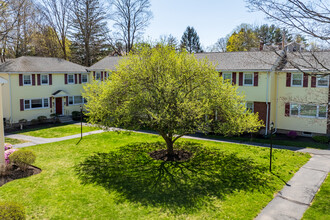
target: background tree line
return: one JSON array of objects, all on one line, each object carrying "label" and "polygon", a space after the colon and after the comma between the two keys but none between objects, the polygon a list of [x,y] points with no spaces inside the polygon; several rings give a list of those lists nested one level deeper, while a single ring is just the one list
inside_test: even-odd
[{"label": "background tree line", "polygon": [[[2,0],[0,4],[0,40],[1,56],[2,62],[7,58],[15,58],[26,55],[33,56],[40,56],[57,57],[72,61],[87,66],[91,65],[107,55],[116,53],[120,55],[124,54],[130,51],[135,43],[143,33],[149,22],[152,17],[149,0]],[[108,23],[113,22],[113,27],[110,31]]]}]

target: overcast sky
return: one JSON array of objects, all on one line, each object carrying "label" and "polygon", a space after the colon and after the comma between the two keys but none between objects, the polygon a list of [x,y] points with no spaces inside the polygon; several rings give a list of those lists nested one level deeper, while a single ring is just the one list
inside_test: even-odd
[{"label": "overcast sky", "polygon": [[162,35],[167,35],[171,34],[180,41],[181,37],[187,26],[193,26],[199,35],[201,44],[205,48],[215,43],[219,37],[224,37],[234,29],[234,28],[242,23],[256,24],[257,25],[268,23],[265,19],[264,13],[258,12],[249,13],[244,0],[150,0],[152,5],[151,10],[153,14],[153,18],[150,23],[144,34],[145,39],[154,40],[158,39]]}]

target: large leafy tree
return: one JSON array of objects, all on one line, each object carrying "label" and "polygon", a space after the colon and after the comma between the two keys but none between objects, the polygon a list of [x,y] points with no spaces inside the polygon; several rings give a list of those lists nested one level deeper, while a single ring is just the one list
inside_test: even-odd
[{"label": "large leafy tree", "polygon": [[193,27],[188,26],[184,33],[183,34],[182,39],[181,37],[180,47],[185,49],[190,53],[198,53],[203,52],[200,44],[199,37],[196,31]]},{"label": "large leafy tree", "polygon": [[242,28],[238,31],[240,32],[235,32],[230,36],[228,40],[226,49],[228,52],[239,51],[248,51],[252,48],[258,47],[259,44],[258,39],[258,38],[253,30],[249,28]]},{"label": "large leafy tree", "polygon": [[143,126],[153,129],[159,133],[166,142],[168,156],[174,155],[173,145],[181,136],[201,131],[208,131],[212,128],[214,132],[226,134],[238,134],[248,131],[256,131],[262,124],[257,115],[245,111],[245,100],[237,94],[236,88],[229,83],[224,83],[212,64],[207,59],[199,60],[187,52],[176,52],[173,47],[159,45],[153,48],[144,47],[122,59],[117,67],[117,71],[113,72],[109,80],[101,83],[95,81],[85,86],[83,95],[88,101],[86,105],[90,122],[110,126],[116,126],[131,129],[137,129]]}]

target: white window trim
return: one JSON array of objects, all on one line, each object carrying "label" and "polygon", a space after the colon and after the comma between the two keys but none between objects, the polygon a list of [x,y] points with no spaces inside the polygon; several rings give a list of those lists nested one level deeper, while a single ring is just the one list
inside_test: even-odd
[{"label": "white window trim", "polygon": [[[88,79],[88,74],[82,74],[81,77],[81,82],[83,83],[88,83]],[[86,80],[87,80],[86,82],[83,81],[83,76],[86,76]]]},{"label": "white window trim", "polygon": [[252,103],[252,106],[251,113],[254,113],[254,102],[246,102],[245,105],[246,110],[248,110],[247,105],[248,103]]},{"label": "white window trim", "polygon": [[[49,108],[50,104],[50,102],[49,98],[34,98],[32,99],[24,99],[24,110],[32,110],[41,109],[45,109]],[[37,108],[32,108],[31,106],[32,100],[38,100],[36,99],[41,99],[42,101],[42,105],[43,107]],[[48,106],[46,107],[44,107],[44,100],[45,99],[49,100],[48,101]],[[25,101],[29,101],[29,108],[26,108],[25,105]]]},{"label": "white window trim", "polygon": [[[40,77],[40,84],[43,85],[49,85],[49,75],[47,74],[41,74]],[[42,76],[46,76],[47,78],[47,83],[43,83],[42,80]]]},{"label": "white window trim", "polygon": [[[96,72],[95,75],[95,80],[100,81],[101,81],[101,72]],[[97,79],[98,77],[97,76],[99,75],[99,79]]]},{"label": "white window trim", "polygon": [[[304,78],[303,73],[292,73],[291,78],[291,87],[303,87],[303,82]],[[296,74],[300,74],[302,76],[301,81],[301,85],[293,85],[293,77],[294,79],[293,75]]]},{"label": "white window trim", "polygon": [[[75,75],[73,74],[68,74],[67,77],[67,83],[70,84],[75,84]],[[69,82],[69,76],[73,76],[73,82]]]},{"label": "white window trim", "polygon": [[316,87],[327,88],[328,88],[329,84],[329,76],[325,76],[326,79],[327,77],[327,85],[325,86],[319,85],[319,80],[321,77],[322,76],[317,76],[316,79]]},{"label": "white window trim", "polygon": [[[328,106],[324,105],[310,104],[302,104],[294,103],[290,103],[290,116],[294,117],[303,118],[312,118],[323,119],[327,119],[328,115],[327,112],[328,114]],[[301,109],[301,105],[310,105],[315,106],[317,107],[316,116],[309,116],[301,115],[300,113]],[[326,106],[326,117],[319,117],[319,107],[322,106]],[[298,115],[291,115],[292,105],[298,105]]]},{"label": "white window trim", "polygon": [[67,103],[71,106],[85,104],[85,100],[84,97],[81,96],[80,94],[81,98],[82,97],[82,99],[82,103],[79,103],[75,104],[74,97],[77,96],[79,96],[79,95],[75,95],[76,96],[69,96],[68,98],[68,102],[69,102],[69,98],[72,97],[73,104]]},{"label": "white window trim", "polygon": [[[254,74],[252,73],[243,73],[243,86],[253,86],[254,84]],[[245,84],[245,75],[247,74],[251,74],[252,76],[252,84]]]},{"label": "white window trim", "polygon": [[223,76],[223,79],[224,82],[227,80],[229,79],[224,79],[224,75],[226,74],[230,74],[230,83],[232,83],[232,73],[223,73],[222,78]]},{"label": "white window trim", "polygon": [[[23,86],[31,86],[32,84],[32,74],[24,74],[23,77]],[[25,83],[24,76],[29,76],[30,78],[30,83],[28,84]]]}]

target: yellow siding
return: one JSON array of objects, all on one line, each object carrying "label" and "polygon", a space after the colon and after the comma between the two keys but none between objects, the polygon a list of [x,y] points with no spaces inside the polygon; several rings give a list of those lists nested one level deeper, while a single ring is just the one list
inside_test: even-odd
[{"label": "yellow siding", "polygon": [[9,75],[7,74],[0,74],[0,77],[4,78],[8,82],[2,86],[2,92],[3,112],[3,117],[7,119],[11,118],[10,117],[10,92]]},{"label": "yellow siding", "polygon": [[[49,116],[55,112],[54,98],[52,108],[33,109],[29,110],[20,111],[20,99],[30,99],[47,98],[51,97],[53,93],[59,90],[63,90],[70,96],[80,96],[84,84],[64,84],[64,74],[52,74],[52,85],[46,85],[24,86],[19,86],[19,74],[11,74],[12,98],[12,109],[13,123],[17,122],[21,119],[25,119],[29,120],[35,119],[39,116],[51,117]],[[71,115],[71,111],[79,111],[79,105],[73,105],[65,106],[66,100],[67,99],[63,98],[64,115]],[[36,85],[37,83],[37,76],[36,78]]]},{"label": "yellow siding", "polygon": [[[237,72],[236,75],[236,79],[237,91],[240,92],[241,95],[245,96],[245,100],[248,101],[262,102],[266,102],[267,90],[266,91],[267,85],[267,72],[259,72],[258,75],[258,86],[238,86],[239,84],[239,72]],[[268,88],[268,98],[270,94],[270,88]],[[253,74],[255,72],[249,72],[245,71],[244,73],[251,73]],[[269,77],[269,85],[271,84],[271,80]],[[233,73],[231,72],[222,72],[225,73]]]},{"label": "yellow siding", "polygon": [[278,76],[279,87],[278,88],[278,125],[278,129],[282,129],[289,130],[310,132],[326,134],[327,130],[327,119],[310,118],[306,118],[293,116],[287,117],[285,115],[285,103],[311,104],[324,104],[328,103],[328,88],[322,88],[318,87],[314,88],[311,88],[311,78],[309,75],[308,87],[286,87],[286,73],[279,73]]}]

